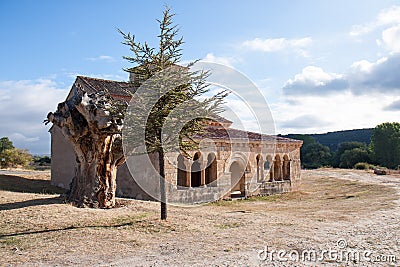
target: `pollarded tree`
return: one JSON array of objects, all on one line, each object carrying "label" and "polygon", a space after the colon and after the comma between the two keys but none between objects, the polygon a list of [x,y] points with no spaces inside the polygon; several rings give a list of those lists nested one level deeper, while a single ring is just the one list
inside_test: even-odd
[{"label": "pollarded tree", "polygon": [[72,145],[76,156],[77,166],[76,174],[72,181],[68,197],[71,202],[80,207],[90,206],[89,207],[111,208],[115,206],[116,176],[117,167],[124,163],[124,158],[122,148],[122,139],[121,132],[123,124],[123,118],[127,103],[115,100],[106,92],[101,92],[89,94],[80,89],[75,91],[74,95],[66,101],[59,104],[57,110],[48,114],[46,124],[50,122],[61,128],[63,134]]},{"label": "pollarded tree", "polygon": [[[120,30],[126,44],[134,54],[124,58],[136,66],[125,70],[135,77],[134,81],[139,88],[134,97],[134,105],[129,106],[124,133],[124,137],[130,148],[126,150],[130,152],[141,146],[142,150],[131,153],[158,153],[158,169],[160,182],[161,219],[166,219],[167,215],[165,184],[164,154],[168,151],[180,151],[187,155],[190,150],[196,149],[198,145],[194,137],[202,133],[204,122],[222,111],[221,105],[227,94],[225,90],[209,97],[203,97],[211,91],[206,81],[209,73],[202,71],[190,72],[190,63],[188,67],[177,66],[181,59],[181,47],[183,43],[182,38],[178,38],[178,30],[177,25],[173,25],[172,19],[174,15],[166,6],[162,20],[158,20],[160,28],[159,45],[156,49],[151,47],[146,43],[136,42],[134,35],[124,33]],[[196,114],[190,118],[187,113]],[[177,135],[175,129],[180,129]]]}]

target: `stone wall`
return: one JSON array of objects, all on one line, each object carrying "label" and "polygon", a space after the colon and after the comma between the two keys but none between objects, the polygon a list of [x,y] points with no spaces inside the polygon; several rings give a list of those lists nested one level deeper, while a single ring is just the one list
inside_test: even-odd
[{"label": "stone wall", "polygon": [[[202,169],[200,187],[184,187],[178,186],[177,178],[178,174],[177,163],[179,153],[166,153],[165,167],[168,190],[168,201],[172,203],[197,203],[213,201],[222,198],[230,198],[232,185],[230,168],[235,161],[241,167],[244,176],[242,187],[237,187],[243,189],[240,195],[245,197],[255,195],[264,195],[287,192],[296,189],[300,180],[300,142],[279,142],[275,144],[254,142],[246,143],[239,140],[234,140],[230,142],[222,140],[213,140],[214,146],[212,150],[196,151],[190,153],[192,157],[198,152],[200,156],[198,161]],[[118,169],[117,176],[117,196],[127,197],[144,200],[153,200],[153,196],[159,196],[159,181],[155,174],[158,164],[156,155],[150,155],[151,164],[145,162],[144,158],[132,158],[129,165],[131,170],[125,164]],[[68,188],[75,173],[75,157],[72,147],[62,134],[58,127],[54,126],[51,131],[52,137],[52,160],[51,181],[53,185]],[[214,153],[216,158],[216,174],[217,180],[210,184],[206,184],[205,169],[207,165],[207,157],[209,153]],[[290,179],[279,181],[270,180],[279,176],[273,172],[277,157],[280,161],[276,169],[280,171],[280,176],[282,178],[284,164],[282,159],[286,159],[290,170]],[[190,180],[190,170],[193,160],[186,160],[185,164],[188,172],[188,177]],[[264,169],[264,164],[267,160],[270,169]]]},{"label": "stone wall", "polygon": [[68,140],[66,140],[58,126],[54,125],[50,128],[51,138],[51,184],[59,187],[69,189],[69,186],[72,180],[75,175],[76,162],[75,158],[75,154],[71,145]]}]

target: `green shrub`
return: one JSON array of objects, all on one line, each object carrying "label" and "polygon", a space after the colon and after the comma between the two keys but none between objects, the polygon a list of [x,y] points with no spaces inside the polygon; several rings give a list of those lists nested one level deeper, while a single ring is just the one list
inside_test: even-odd
[{"label": "green shrub", "polygon": [[355,148],[347,150],[345,150],[342,154],[340,158],[340,162],[339,167],[342,168],[353,168],[357,162],[367,163],[371,161],[370,158],[369,153],[366,146],[364,144],[364,147]]},{"label": "green shrub", "polygon": [[14,148],[10,149],[6,149],[0,153],[1,163],[1,167],[27,167],[29,164],[33,159],[32,155],[26,150]]},{"label": "green shrub", "polygon": [[375,166],[371,164],[364,162],[359,162],[355,164],[354,167],[356,169],[363,170],[374,169]]}]

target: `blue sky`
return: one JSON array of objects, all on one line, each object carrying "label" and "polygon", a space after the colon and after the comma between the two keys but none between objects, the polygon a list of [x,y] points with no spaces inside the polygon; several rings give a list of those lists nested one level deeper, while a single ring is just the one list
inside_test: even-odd
[{"label": "blue sky", "polygon": [[[47,129],[42,123],[48,112],[55,110],[57,103],[63,100],[77,75],[119,80],[127,80],[128,75],[121,69],[131,66],[121,57],[129,54],[128,48],[121,44],[123,40],[116,28],[135,34],[139,41],[157,45],[158,24],[155,19],[160,18],[165,4],[170,6],[184,38],[183,60],[203,59],[231,66],[249,77],[265,96],[275,120],[276,133],[319,133],[337,130],[370,127],[382,122],[399,120],[400,106],[400,1],[193,1],[34,1],[0,0],[1,61],[0,66],[0,136],[9,136],[18,147],[29,149],[32,153],[49,154],[50,140]],[[233,101],[235,107],[252,131],[251,116],[245,112]]]}]

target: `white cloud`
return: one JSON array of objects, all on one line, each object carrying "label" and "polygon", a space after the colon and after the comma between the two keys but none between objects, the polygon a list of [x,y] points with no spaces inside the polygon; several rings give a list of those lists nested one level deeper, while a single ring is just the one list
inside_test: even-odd
[{"label": "white cloud", "polygon": [[224,111],[221,115],[227,118],[233,122],[232,127],[238,129],[249,131],[260,132],[271,134],[275,134],[275,129],[272,116],[267,101],[259,91],[250,90],[252,95],[238,94],[238,92],[230,94],[225,100],[223,107]]},{"label": "white cloud", "polygon": [[316,86],[324,85],[328,82],[332,81],[334,79],[340,78],[343,76],[335,73],[331,73],[323,72],[325,71],[321,68],[313,66],[308,66],[303,69],[301,74],[296,74],[294,80],[289,80],[288,83],[300,82],[305,83],[310,83]]},{"label": "white cloud", "polygon": [[400,54],[392,54],[387,57],[383,57],[372,63],[365,60],[353,63],[347,75],[349,83],[351,84],[351,91],[356,94],[364,94],[372,92],[380,92],[388,94],[398,94],[400,91],[400,77],[397,72],[400,68]]},{"label": "white cloud", "polygon": [[397,100],[391,103],[385,107],[384,108],[385,111],[400,111],[400,99]]},{"label": "white cloud", "polygon": [[353,25],[351,32],[350,30],[350,35],[353,36],[359,36],[373,31],[380,27],[385,26],[391,25],[398,24],[400,23],[400,6],[392,6],[392,7],[385,9],[382,10],[373,21],[362,25]]},{"label": "white cloud", "polygon": [[231,65],[237,61],[237,60],[231,57],[220,57],[216,56],[212,53],[208,53],[204,59],[203,60],[203,61],[208,62],[220,64],[228,66],[233,66]]},{"label": "white cloud", "polygon": [[373,30],[376,26],[375,26],[372,24],[368,24],[366,25],[353,25],[351,30],[349,34],[352,36],[358,36],[366,34]]},{"label": "white cloud", "polygon": [[350,35],[356,37],[372,32],[379,29],[382,31],[381,35],[381,39],[376,40],[377,45],[382,47],[392,53],[400,52],[400,6],[392,6],[392,7],[382,10],[372,22],[361,25],[354,25],[350,31]]},{"label": "white cloud", "polygon": [[[398,97],[400,90],[400,77],[398,73],[400,66],[400,53],[393,53],[374,62],[363,60],[354,62],[344,74],[328,73],[318,67],[310,66],[305,68],[292,79],[288,80],[283,88],[284,98],[281,102],[272,106],[273,115],[277,122],[278,132],[287,133],[318,133],[338,130],[373,127],[382,122],[398,121],[400,106],[400,101]],[[337,84],[347,86],[333,86]]]},{"label": "white cloud", "polygon": [[316,127],[323,127],[330,124],[326,121],[314,115],[309,114],[305,114],[297,117],[293,119],[286,120],[279,123],[279,126],[283,128],[292,129],[300,129],[304,130],[308,129],[312,129]]},{"label": "white cloud", "polygon": [[376,20],[378,25],[388,25],[398,23],[400,23],[400,6],[392,6],[392,7],[382,10],[378,15]]},{"label": "white cloud", "polygon": [[20,133],[14,133],[9,136],[11,140],[13,140],[15,142],[35,142],[40,140],[40,137],[36,136],[37,137],[28,137]]},{"label": "white cloud", "polygon": [[283,92],[287,95],[323,95],[336,93],[344,91],[349,91],[355,94],[365,94],[373,92],[378,92],[395,94],[400,92],[400,77],[397,72],[400,68],[400,53],[395,53],[385,57],[381,58],[374,62],[370,62],[366,60],[357,61],[352,64],[347,72],[343,74],[329,73],[318,67],[310,66],[304,68],[300,74],[295,75],[294,79],[290,79],[283,85]]},{"label": "white cloud", "polygon": [[382,108],[393,102],[393,96],[380,93],[372,93],[368,95],[355,95],[348,91],[335,94],[328,97],[322,96],[292,96],[297,100],[295,104],[286,102],[275,103],[271,108],[277,127],[277,132],[285,134],[290,133],[320,133],[341,130],[373,127],[380,123],[390,121],[398,121],[399,113],[391,111],[383,111]]},{"label": "white cloud", "polygon": [[313,40],[309,36],[304,38],[295,39],[277,38],[274,39],[270,38],[265,39],[257,38],[251,40],[247,40],[242,43],[242,47],[252,50],[256,51],[269,52],[275,52],[285,50],[293,51],[307,57],[306,47],[307,48],[312,44]]},{"label": "white cloud", "polygon": [[314,66],[306,66],[300,74],[295,75],[294,79],[289,79],[285,84],[283,88],[284,93],[289,94],[325,94],[338,91],[347,89],[348,85],[342,74],[328,73],[321,68]]},{"label": "white cloud", "polygon": [[92,61],[100,61],[113,62],[116,60],[112,57],[107,55],[101,55],[97,57],[93,57],[87,58],[87,60]]},{"label": "white cloud", "polygon": [[369,72],[371,71],[374,64],[366,60],[355,61],[351,66],[351,69],[355,72],[359,72],[357,71],[364,72]]},{"label": "white cloud", "polygon": [[385,47],[387,49],[392,52],[400,52],[400,24],[395,26],[394,26],[387,29],[382,32],[382,40]]},{"label": "white cloud", "polygon": [[50,137],[48,132],[49,126],[45,126],[43,122],[49,112],[55,110],[58,103],[64,101],[68,92],[68,88],[60,88],[58,84],[49,79],[37,79],[39,80],[0,81],[0,125],[3,125],[0,129],[0,136],[8,136],[13,141],[15,146],[21,148],[27,148],[32,152],[41,154],[50,153],[49,149]]}]

